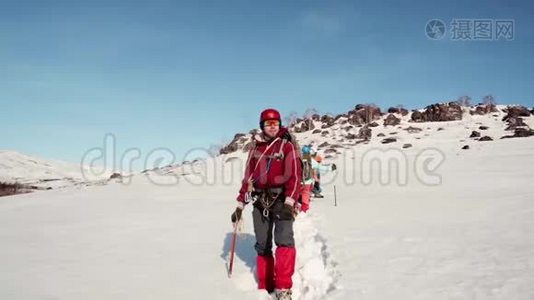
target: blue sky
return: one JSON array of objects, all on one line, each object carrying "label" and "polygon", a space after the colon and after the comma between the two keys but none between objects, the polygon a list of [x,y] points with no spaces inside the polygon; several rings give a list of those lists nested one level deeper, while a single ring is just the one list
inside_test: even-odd
[{"label": "blue sky", "polygon": [[[293,112],[303,113],[310,107],[325,113],[343,113],[358,103],[374,103],[384,108],[401,104],[408,108],[416,108],[465,95],[471,96],[475,102],[487,94],[493,94],[499,103],[515,103],[534,106],[534,6],[531,1],[411,1],[409,5],[403,1],[55,1],[1,1],[0,5],[0,125],[3,131],[0,147],[43,157],[77,162],[87,149],[101,145],[105,132],[116,135],[118,150],[137,146],[144,154],[157,147],[168,147],[180,157],[191,147],[204,147],[230,140],[234,133],[247,131],[256,126],[259,112],[266,107],[277,107],[284,115]],[[429,40],[424,31],[427,20],[438,18],[449,24],[453,18],[515,19],[514,41],[452,41],[448,35],[442,40]]]}]

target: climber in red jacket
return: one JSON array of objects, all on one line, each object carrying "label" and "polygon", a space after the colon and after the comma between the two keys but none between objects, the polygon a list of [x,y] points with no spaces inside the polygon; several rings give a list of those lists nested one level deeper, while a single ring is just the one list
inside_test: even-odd
[{"label": "climber in red jacket", "polygon": [[[257,267],[258,289],[265,289],[269,292],[276,291],[277,299],[290,299],[291,295],[292,281],[291,277],[294,273],[296,254],[293,230],[293,225],[298,197],[301,189],[301,163],[299,157],[300,150],[296,147],[287,129],[281,126],[281,120],[280,113],[272,108],[262,111],[260,118],[260,125],[262,132],[254,137],[255,145],[249,152],[244,178],[237,198],[238,204],[236,209],[232,214],[232,222],[237,222],[241,217],[244,206],[249,202],[253,202],[253,219],[256,241],[255,248],[258,255],[256,261]],[[274,241],[277,247],[273,258],[273,227],[274,229]]]}]

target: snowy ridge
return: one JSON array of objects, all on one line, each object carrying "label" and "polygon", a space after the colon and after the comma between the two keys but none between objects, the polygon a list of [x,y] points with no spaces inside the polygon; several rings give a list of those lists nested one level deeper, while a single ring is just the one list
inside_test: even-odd
[{"label": "snowy ridge", "polygon": [[[89,175],[86,179],[82,173],[82,167],[78,165],[60,161],[49,160],[45,160],[19,153],[14,151],[0,150],[0,181],[7,182],[16,182],[37,189],[46,189],[70,187],[96,183],[109,177],[112,172],[100,172],[102,176],[94,176],[95,172],[84,172]],[[88,166],[83,169],[89,170]]]}]

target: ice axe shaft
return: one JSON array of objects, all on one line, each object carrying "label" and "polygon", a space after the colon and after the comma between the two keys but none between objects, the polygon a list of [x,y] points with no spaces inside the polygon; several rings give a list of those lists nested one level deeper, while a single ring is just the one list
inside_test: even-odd
[{"label": "ice axe shaft", "polygon": [[234,258],[235,250],[237,235],[237,230],[238,226],[237,222],[235,223],[234,224],[234,229],[233,233],[231,246],[230,253],[230,259],[228,271],[228,275],[230,278],[232,274]]}]

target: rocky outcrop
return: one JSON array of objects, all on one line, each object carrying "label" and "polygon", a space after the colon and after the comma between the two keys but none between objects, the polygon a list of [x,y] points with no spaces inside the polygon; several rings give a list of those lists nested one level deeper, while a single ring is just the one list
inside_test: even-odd
[{"label": "rocky outcrop", "polygon": [[399,124],[401,120],[398,118],[393,114],[389,114],[384,120],[384,126],[395,126]]},{"label": "rocky outcrop", "polygon": [[391,107],[388,109],[388,113],[394,113],[399,114],[403,116],[405,116],[409,113],[408,110],[405,109],[401,107]]},{"label": "rocky outcrop", "polygon": [[323,115],[320,120],[323,124],[321,128],[328,128],[334,125],[335,121],[335,118],[330,115]]},{"label": "rocky outcrop", "polygon": [[509,117],[506,122],[507,122],[508,125],[505,130],[514,130],[520,127],[527,127],[529,126],[525,123],[524,122],[523,118],[516,116],[511,116],[513,117]]},{"label": "rocky outcrop", "polygon": [[503,117],[503,121],[507,121],[508,118],[515,117],[528,117],[532,114],[531,113],[526,107],[522,106],[508,106],[507,108],[503,110],[506,114],[504,118]]},{"label": "rocky outcrop", "polygon": [[508,106],[507,108],[503,110],[506,114],[503,118],[502,121],[506,122],[508,125],[506,129],[504,130],[515,130],[518,128],[523,127],[528,128],[527,124],[525,124],[522,117],[528,117],[530,116],[530,112],[526,107],[522,106]]},{"label": "rocky outcrop", "polygon": [[0,197],[5,196],[15,195],[17,194],[26,193],[31,191],[31,187],[26,186],[18,183],[14,183],[0,182]]},{"label": "rocky outcrop", "polygon": [[515,138],[526,137],[534,136],[534,130],[533,130],[529,128],[516,128],[513,135],[509,135],[501,137],[501,139],[511,138]]},{"label": "rocky outcrop", "polygon": [[314,123],[312,119],[305,119],[300,122],[300,126],[298,125],[297,124],[294,128],[294,132],[296,133],[300,133],[315,129],[315,127]]},{"label": "rocky outcrop", "polygon": [[348,122],[352,125],[359,125],[368,124],[376,120],[381,119],[382,113],[379,108],[373,105],[367,105],[357,104],[353,110],[349,111],[347,115],[348,117]]},{"label": "rocky outcrop", "polygon": [[224,147],[220,149],[219,153],[222,154],[228,154],[237,151],[244,142],[246,142],[245,134],[241,133],[239,133],[235,135],[233,139],[229,144]]},{"label": "rocky outcrop", "polygon": [[365,140],[370,140],[372,136],[372,129],[367,126],[363,126],[359,131],[357,137],[357,138]]},{"label": "rocky outcrop", "polygon": [[496,108],[495,104],[478,104],[478,105],[473,108],[475,109],[470,110],[470,114],[473,115],[484,115],[486,114],[498,112],[497,108]]},{"label": "rocky outcrop", "polygon": [[423,112],[415,111],[412,113],[411,120],[414,122],[435,122],[454,121],[462,119],[462,107],[454,102],[451,102],[447,104],[442,103],[438,104],[434,104],[427,106]]}]

